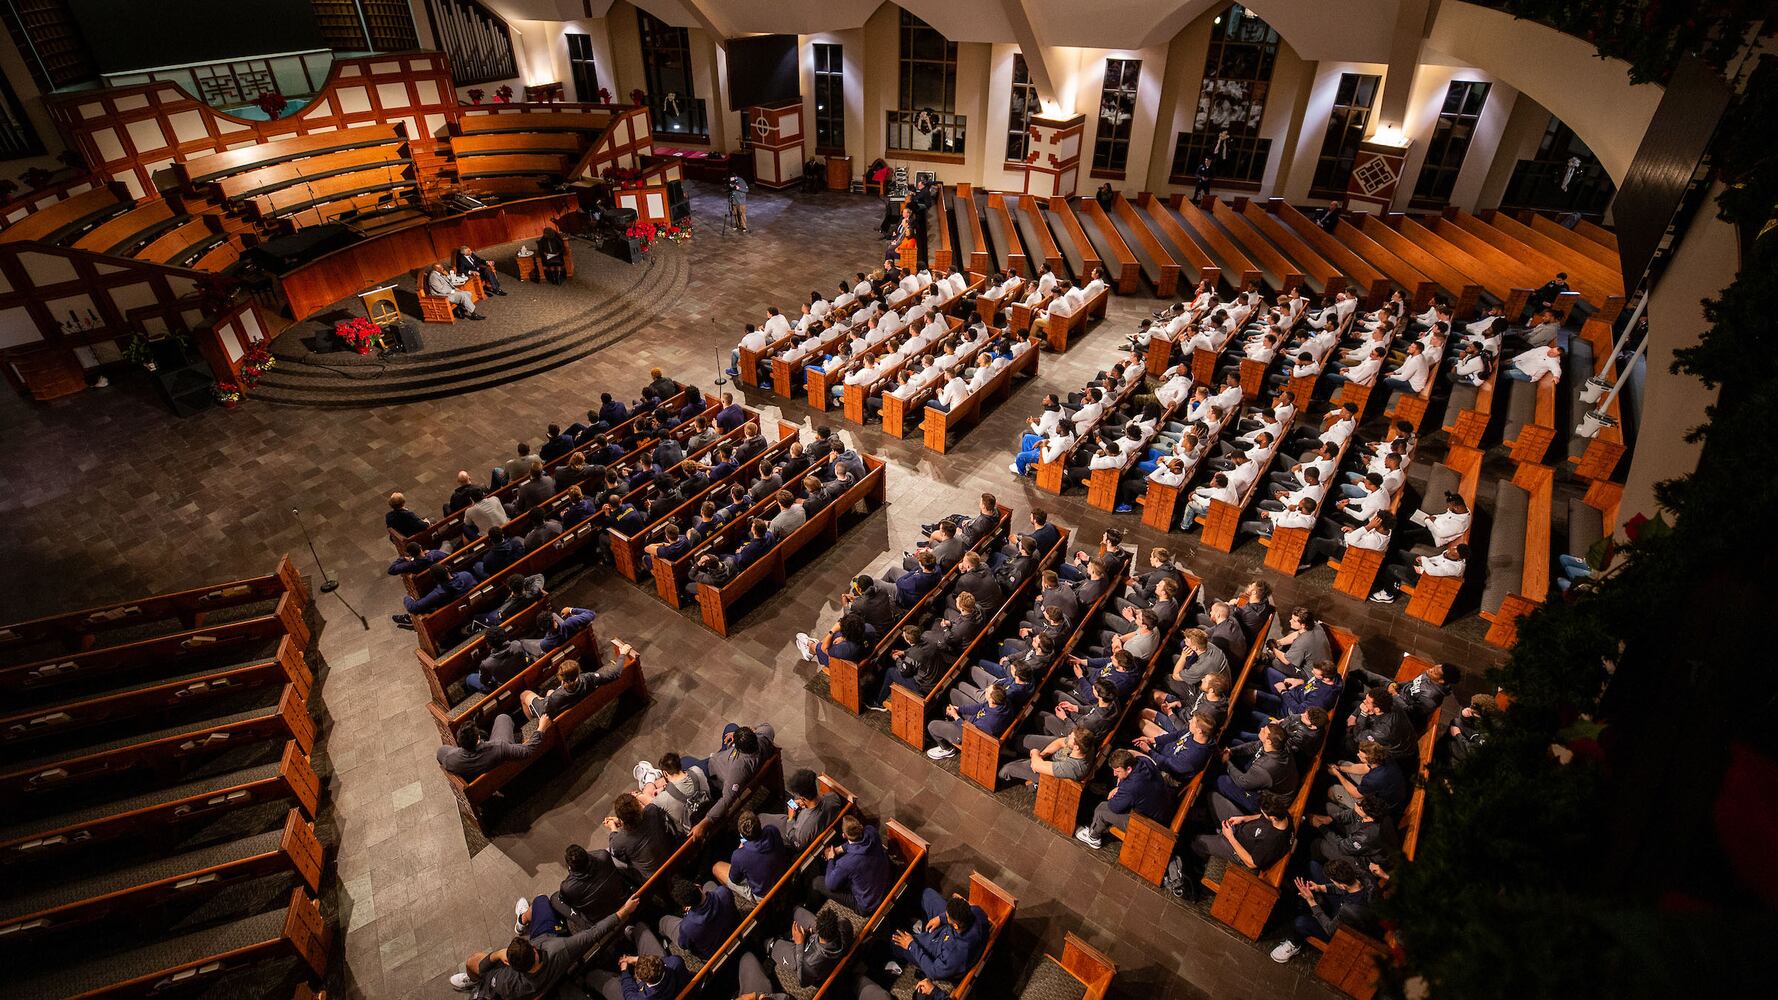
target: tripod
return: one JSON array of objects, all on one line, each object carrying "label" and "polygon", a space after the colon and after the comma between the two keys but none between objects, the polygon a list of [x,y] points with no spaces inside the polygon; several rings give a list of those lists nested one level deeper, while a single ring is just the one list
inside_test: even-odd
[{"label": "tripod", "polygon": [[726,236],[732,231],[739,232],[744,231],[740,225],[739,218],[739,207],[735,202],[729,201],[721,233]]}]

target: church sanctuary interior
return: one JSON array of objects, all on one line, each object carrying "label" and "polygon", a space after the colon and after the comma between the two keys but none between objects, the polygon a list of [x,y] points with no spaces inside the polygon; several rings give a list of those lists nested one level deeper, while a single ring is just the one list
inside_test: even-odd
[{"label": "church sanctuary interior", "polygon": [[0,946],[6,998],[641,1000],[1262,1000],[1754,996],[1771,991],[1763,948],[1778,920],[1777,549],[1757,530],[1778,508],[1771,429],[1778,425],[1778,56],[1767,3],[1727,0],[0,0],[0,800]]}]

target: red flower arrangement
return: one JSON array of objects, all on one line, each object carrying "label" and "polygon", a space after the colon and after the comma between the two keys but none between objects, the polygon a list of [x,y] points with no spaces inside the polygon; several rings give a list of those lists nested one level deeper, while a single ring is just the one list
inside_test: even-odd
[{"label": "red flower arrangement", "polygon": [[369,355],[373,349],[379,349],[384,346],[382,329],[368,319],[360,317],[336,323],[334,334],[351,349],[362,355]]},{"label": "red flower arrangement", "polygon": [[646,94],[641,88],[635,88],[629,94],[632,104],[638,107],[643,107],[646,103]]},{"label": "red flower arrangement", "polygon": [[503,85],[495,90],[496,103],[510,103],[514,92],[510,85]]},{"label": "red flower arrangement", "polygon": [[661,227],[651,222],[639,221],[630,225],[625,232],[626,237],[639,242],[641,250],[646,253],[650,250],[652,244],[661,234]]},{"label": "red flower arrangement", "polygon": [[265,373],[275,367],[277,363],[276,358],[270,354],[265,339],[255,340],[248,348],[241,359],[239,376],[242,387],[251,389],[257,387]]},{"label": "red flower arrangement", "polygon": [[607,87],[599,87],[595,94],[597,103],[604,104],[610,104],[612,95],[611,92]]},{"label": "red flower arrangement", "polygon": [[217,401],[226,408],[233,409],[237,406],[242,397],[241,387],[234,382],[219,380],[213,385],[213,394]]},{"label": "red flower arrangement", "polygon": [[479,105],[486,94],[485,90],[478,88],[473,88],[466,91],[467,96],[471,99],[472,103]]},{"label": "red flower arrangement", "polygon": [[274,120],[280,117],[288,105],[288,100],[280,93],[273,91],[260,94],[252,103],[267,115],[268,120]]},{"label": "red flower arrangement", "polygon": [[638,188],[642,186],[641,171],[635,168],[612,167],[605,170],[602,174],[602,178],[608,183],[619,188]]},{"label": "red flower arrangement", "polygon": [[692,236],[692,226],[689,217],[683,225],[668,224],[661,229],[661,233],[669,242],[678,243],[689,242]]}]

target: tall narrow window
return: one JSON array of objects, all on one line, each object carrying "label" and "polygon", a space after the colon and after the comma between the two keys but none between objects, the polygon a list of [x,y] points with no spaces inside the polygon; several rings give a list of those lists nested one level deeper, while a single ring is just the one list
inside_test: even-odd
[{"label": "tall narrow window", "polygon": [[1141,64],[1140,60],[1108,59],[1101,98],[1092,169],[1096,174],[1101,172],[1121,177],[1127,165]]},{"label": "tall narrow window", "polygon": [[672,26],[638,8],[639,36],[643,62],[646,97],[655,134],[673,138],[707,142],[709,133],[704,101],[695,97],[687,28]]},{"label": "tall narrow window", "polygon": [[1280,36],[1267,23],[1237,3],[1220,15],[1213,28],[1192,131],[1178,135],[1170,171],[1172,183],[1188,183],[1204,159],[1209,159],[1215,183],[1257,189],[1264,176],[1269,157],[1270,140],[1259,136]]},{"label": "tall narrow window", "polygon": [[1341,76],[1329,122],[1312,181],[1311,194],[1321,197],[1342,197],[1346,191],[1359,145],[1363,140],[1380,82],[1380,76],[1348,73]]},{"label": "tall narrow window", "polygon": [[1415,187],[1412,202],[1415,206],[1438,207],[1449,201],[1490,88],[1489,82],[1453,81],[1449,87]]},{"label": "tall narrow window", "polygon": [[1023,163],[1027,154],[1030,140],[1029,132],[1031,117],[1038,112],[1039,102],[1036,86],[1030,80],[1028,67],[1023,54],[1015,54],[1011,92],[1007,142],[1005,160],[1010,163]]},{"label": "tall narrow window", "polygon": [[955,114],[957,44],[904,9],[901,13],[898,103],[896,109],[886,112],[887,145],[891,150],[935,152],[961,156],[964,148],[966,118]]},{"label": "tall narrow window", "polygon": [[568,59],[577,101],[588,103],[597,102],[599,85],[591,36],[569,32],[566,36],[568,45]]},{"label": "tall narrow window", "polygon": [[838,44],[813,44],[814,64],[815,133],[817,152],[823,154],[843,154],[845,146],[844,124],[845,116],[843,47]]},{"label": "tall narrow window", "polygon": [[1501,201],[1501,209],[1525,209],[1554,212],[1577,212],[1585,216],[1600,217],[1615,195],[1615,185],[1599,163],[1596,156],[1572,129],[1555,116],[1551,116],[1534,158],[1518,160]]}]

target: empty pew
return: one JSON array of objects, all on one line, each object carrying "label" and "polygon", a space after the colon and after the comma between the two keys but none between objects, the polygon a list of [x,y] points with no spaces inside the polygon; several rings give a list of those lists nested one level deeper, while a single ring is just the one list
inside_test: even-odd
[{"label": "empty pew", "polygon": [[[1379,243],[1346,218],[1341,218],[1332,239],[1359,256],[1403,290],[1412,309],[1421,310],[1432,301],[1439,289],[1439,282]],[[1454,311],[1454,315],[1466,315],[1466,312]]]},{"label": "empty pew", "polygon": [[382,143],[338,149],[248,169],[226,175],[214,182],[214,191],[226,201],[238,202],[301,182],[373,167],[405,167],[410,165],[405,143],[393,139]]},{"label": "empty pew", "polygon": [[840,522],[863,503],[871,513],[885,503],[885,462],[875,455],[860,455],[866,467],[866,475],[833,502],[823,508],[730,580],[719,587],[700,582],[697,595],[703,623],[719,635],[729,635],[731,609],[741,598],[767,580],[782,587],[792,557],[818,539],[830,547],[836,543],[842,530]]},{"label": "empty pew", "polygon": [[[1030,604],[1043,569],[1049,567],[1065,552],[1070,532],[1064,527],[1057,542],[1050,551],[1039,554],[1038,565],[1021,585],[1005,595],[999,607],[994,609],[981,631],[967,643],[958,656],[927,692],[922,693],[898,683],[891,685],[888,703],[891,717],[891,733],[914,750],[924,750],[930,713],[934,706],[942,705],[947,691],[968,665],[975,663],[974,651],[983,639],[991,637],[1008,618],[1023,614]],[[977,759],[965,751],[958,761],[964,776],[982,778],[980,770],[970,768]],[[994,774],[998,768],[998,740],[994,740],[993,761],[988,761],[984,787],[994,788]],[[964,741],[968,745],[971,726],[965,724]],[[1007,730],[1009,734],[1017,723],[1016,719]]]},{"label": "empty pew", "polygon": [[1108,274],[1108,281],[1114,285],[1120,294],[1133,294],[1139,286],[1141,269],[1136,257],[1095,199],[1087,198],[1078,200],[1078,215],[1085,232],[1098,248]]},{"label": "empty pew", "polygon": [[1031,266],[1003,196],[997,192],[986,194],[984,205],[984,217],[987,221],[987,231],[993,247],[995,262],[998,268],[1024,276],[1034,276],[1034,270]]},{"label": "empty pew", "polygon": [[154,238],[166,229],[182,224],[186,217],[179,202],[174,198],[168,197],[141,202],[88,231],[72,244],[75,248],[92,252],[128,256],[138,247]]},{"label": "empty pew", "polygon": [[[1329,939],[1311,938],[1309,943],[1321,951],[1315,966],[1315,977],[1357,1000],[1369,1000],[1376,992],[1381,964],[1392,961],[1396,951],[1393,933],[1380,940],[1341,922]],[[1415,782],[1400,822],[1402,860],[1412,863],[1423,824],[1428,771],[1441,724],[1441,716],[1435,712],[1429,719],[1418,742],[1419,780]],[[1432,661],[1411,653],[1405,655],[1395,677],[1398,682],[1410,681],[1432,665]]]},{"label": "empty pew", "polygon": [[[1251,940],[1258,940],[1280,896],[1284,872],[1289,863],[1311,791],[1315,785],[1314,776],[1321,772],[1327,737],[1325,733],[1308,766],[1302,769],[1303,780],[1293,797],[1290,813],[1292,829],[1292,849],[1263,871],[1256,872],[1238,863],[1230,862],[1217,882],[1206,876],[1202,883],[1216,895],[1210,907],[1213,917]],[[1357,644],[1357,637],[1346,629],[1324,625],[1337,655],[1340,674],[1344,679]]]},{"label": "empty pew", "polygon": [[[1573,231],[1585,237],[1589,240],[1608,250],[1614,259],[1619,250],[1618,240],[1615,233],[1583,218],[1575,219]],[[1612,264],[1610,259],[1600,258],[1603,263]]]},{"label": "empty pew", "polygon": [[[901,628],[929,617],[934,603],[940,600],[961,572],[961,561],[944,572],[938,583],[919,598],[878,640],[864,660],[856,661],[830,656],[827,668],[830,698],[855,715],[862,711],[862,681],[864,676],[879,674],[899,641]],[[995,529],[978,538],[973,550],[985,553],[1005,540],[1012,513],[1010,508],[1000,505]]]},{"label": "empty pew", "polygon": [[1077,997],[1081,1000],[1101,1000],[1108,995],[1111,982],[1115,975],[1116,967],[1105,955],[1087,945],[1071,932],[1066,934],[1061,958],[1047,954],[1043,956],[1020,995],[1021,1000],[1048,1000],[1055,997]]},{"label": "empty pew", "polygon": [[[1421,508],[1430,514],[1444,512],[1443,489],[1448,488],[1462,496],[1473,515],[1481,468],[1482,454],[1478,449],[1452,444],[1442,462],[1434,467]],[[1434,577],[1422,575],[1416,582],[1401,589],[1411,596],[1404,612],[1409,616],[1428,622],[1436,627],[1443,625],[1464,585],[1464,579],[1457,577]],[[1456,486],[1448,486],[1453,474],[1456,478]],[[1471,534],[1467,533],[1457,541],[1468,541]],[[1441,488],[1434,493],[1434,485]]]},{"label": "empty pew", "polygon": [[[1177,852],[1180,835],[1207,783],[1214,789],[1214,769],[1206,765],[1179,789],[1179,798],[1165,824],[1135,812],[1130,813],[1128,827],[1122,832],[1112,830],[1122,841],[1119,859],[1121,865],[1152,885],[1160,885],[1172,858]],[[1255,668],[1264,646],[1263,641],[1255,641],[1232,684],[1229,693],[1230,708],[1213,739],[1218,746],[1223,744],[1236,713],[1241,710],[1243,695],[1251,695],[1251,686],[1255,681]],[[1272,619],[1269,615],[1256,636],[1261,639],[1268,635]]]},{"label": "empty pew", "polygon": [[521,153],[490,153],[474,155],[457,154],[454,169],[458,177],[465,180],[487,177],[524,175],[559,176],[568,168],[569,158],[564,154],[543,152],[525,152]]},{"label": "empty pew", "polygon": [[[1381,247],[1438,283],[1449,296],[1454,315],[1469,315],[1473,313],[1482,291],[1481,286],[1467,275],[1406,236],[1391,228],[1380,219],[1372,216],[1362,216],[1360,230],[1376,245]],[[1413,304],[1417,308],[1422,304],[1417,302]]]},{"label": "empty pew", "polygon": [[1496,242],[1503,243],[1514,252],[1548,262],[1552,277],[1556,270],[1567,272],[1571,286],[1594,313],[1609,322],[1616,319],[1624,304],[1624,281],[1616,266],[1606,266],[1498,210],[1480,213],[1479,219],[1497,231]]},{"label": "empty pew", "polygon": [[1495,297],[1501,300],[1508,316],[1515,317],[1523,314],[1533,289],[1548,279],[1538,274],[1525,260],[1510,253],[1443,216],[1409,221],[1416,227],[1412,232],[1427,233],[1471,258],[1482,270],[1474,272]]},{"label": "empty pew", "polygon": [[[1614,397],[1603,412],[1613,422],[1604,426],[1591,438],[1575,435],[1570,439],[1567,457],[1576,476],[1597,482],[1609,480],[1627,448],[1624,436],[1618,399]],[[1587,318],[1578,338],[1590,346],[1594,363],[1594,375],[1609,380],[1616,378],[1616,359],[1612,355],[1613,329],[1611,324],[1595,316]],[[1580,386],[1572,386],[1575,416],[1590,408],[1579,400]]]},{"label": "empty pew", "polygon": [[1019,197],[1016,205],[1009,206],[1012,210],[1030,259],[1047,266],[1058,278],[1066,274],[1066,263],[1055,239],[1044,219],[1039,204],[1034,196],[1026,194]]},{"label": "empty pew", "polygon": [[1235,208],[1252,228],[1274,244],[1302,275],[1308,290],[1321,295],[1330,296],[1349,287],[1351,283],[1339,267],[1327,259],[1277,216],[1255,201],[1243,197],[1235,199]]},{"label": "empty pew", "polygon": [[[543,761],[554,759],[565,765],[572,765],[577,730],[629,693],[644,701],[648,694],[639,653],[623,644],[613,641],[613,655],[618,658],[621,669],[616,680],[598,687],[552,718],[551,728],[542,735],[540,752],[525,760],[507,761],[471,779],[445,772],[445,777],[464,817],[481,829],[485,829],[487,803],[492,797],[519,776]],[[427,704],[428,709],[440,731],[442,739],[454,746],[456,733],[479,714],[462,716],[453,721],[435,705]],[[526,740],[535,732],[537,721],[519,715],[523,729],[514,734],[517,739]],[[526,673],[513,680],[535,680]]]},{"label": "empty pew", "polygon": [[959,183],[954,187],[953,212],[957,220],[958,254],[967,253],[967,272],[988,275],[993,269],[979,211],[970,185]]},{"label": "empty pew", "polygon": [[1248,259],[1256,263],[1269,275],[1274,287],[1282,293],[1305,285],[1305,277],[1300,267],[1285,255],[1258,231],[1237,206],[1233,207],[1221,199],[1213,199],[1210,215],[1213,222],[1220,225]]},{"label": "empty pew", "polygon": [[1179,221],[1183,229],[1202,246],[1220,263],[1223,274],[1237,291],[1261,288],[1264,276],[1262,272],[1206,213],[1182,194],[1175,193],[1169,200],[1170,211]]},{"label": "empty pew", "polygon": [[173,166],[176,175],[188,189],[216,182],[226,176],[260,167],[339,150],[407,142],[405,123],[397,122],[389,124],[361,125],[330,132],[297,136],[189,158]]},{"label": "empty pew", "polygon": [[131,209],[132,203],[125,200],[122,186],[117,184],[102,184],[79,194],[40,208],[0,232],[0,242],[38,241],[60,245],[70,244],[89,231],[98,227],[114,217]]},{"label": "empty pew", "polygon": [[[1267,199],[1265,207],[1288,231],[1338,268],[1362,299],[1362,309],[1378,309],[1387,298],[1391,288],[1391,279],[1336,236],[1322,229],[1300,211],[1280,198]],[[1405,290],[1411,298],[1418,298],[1421,289],[1408,285]],[[1429,287],[1424,293],[1430,297],[1431,291]]]},{"label": "empty pew", "polygon": [[605,112],[578,112],[553,110],[548,112],[465,114],[452,127],[452,137],[496,133],[579,132],[597,134],[608,129],[614,116]]},{"label": "empty pew", "polygon": [[153,856],[79,873],[73,878],[56,877],[0,899],[0,937],[13,946],[26,946],[50,939],[98,921],[153,909],[176,900],[183,902],[199,896],[213,896],[226,887],[285,870],[296,875],[310,892],[319,892],[325,853],[310,824],[297,809],[290,809],[282,827],[162,857]]},{"label": "empty pew", "polygon": [[1152,233],[1165,244],[1171,244],[1174,259],[1180,264],[1182,277],[1194,284],[1208,280],[1214,288],[1221,282],[1222,270],[1212,259],[1207,248],[1191,235],[1161,201],[1149,191],[1139,193],[1137,203]]},{"label": "empty pew", "polygon": [[[1382,222],[1474,282],[1488,295],[1502,303],[1508,316],[1521,315],[1534,287],[1509,258],[1503,262],[1498,251],[1489,246],[1485,251],[1479,241],[1465,245],[1404,214],[1391,213],[1382,217]],[[1455,226],[1448,230],[1453,237],[1462,231]],[[1445,220],[1434,220],[1435,227]]]},{"label": "empty pew", "polygon": [[1045,205],[1051,230],[1057,237],[1058,245],[1078,281],[1084,282],[1090,275],[1104,265],[1095,246],[1088,238],[1067,197],[1050,197]]},{"label": "empty pew", "polygon": [[222,991],[216,995],[243,995],[228,989],[229,977],[262,964],[292,957],[301,960],[317,978],[326,975],[332,935],[317,903],[299,887],[292,889],[287,906],[151,943],[108,947],[100,940],[84,961],[72,967],[35,967],[14,977],[10,986],[21,996],[133,997],[161,995],[171,983],[186,991],[214,984]]},{"label": "empty pew", "polygon": [[[1502,443],[1509,449],[1510,457],[1519,463],[1538,463],[1543,461],[1557,434],[1556,419],[1557,384],[1546,378],[1532,383],[1509,379],[1505,429]],[[1510,358],[1503,357],[1496,360],[1497,366],[1510,363]]]},{"label": "empty pew", "polygon": [[936,185],[937,196],[929,215],[929,224],[936,237],[933,241],[931,267],[936,273],[949,274],[957,265],[958,259],[954,242],[954,226],[949,198],[943,185]]},{"label": "empty pew", "polygon": [[270,574],[131,600],[0,625],[0,652],[10,663],[49,646],[72,650],[92,649],[107,632],[120,629],[157,628],[195,629],[212,616],[238,611],[255,604],[273,604],[286,593],[292,595],[301,608],[310,600],[306,584],[286,554]]},{"label": "empty pew", "polygon": [[923,406],[923,442],[928,449],[943,453],[948,450],[951,433],[961,431],[979,420],[988,405],[1011,396],[1016,378],[1032,377],[1037,374],[1040,351],[1033,348],[1025,351],[992,377],[988,383],[947,412]]},{"label": "empty pew", "polygon": [[1553,469],[1533,463],[1519,463],[1511,480],[1499,483],[1489,545],[1488,562],[1481,614],[1491,625],[1484,637],[1489,644],[1509,649],[1516,643],[1518,618],[1543,604],[1549,586]]},{"label": "empty pew", "polygon": [[1150,228],[1151,223],[1145,215],[1137,212],[1121,193],[1115,197],[1110,216],[1114,224],[1139,253],[1144,272],[1154,286],[1156,296],[1171,298],[1176,294],[1181,265]]}]

